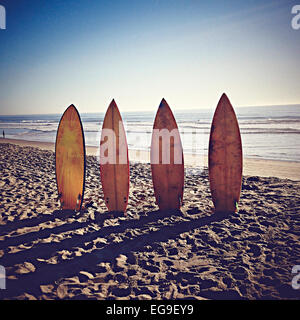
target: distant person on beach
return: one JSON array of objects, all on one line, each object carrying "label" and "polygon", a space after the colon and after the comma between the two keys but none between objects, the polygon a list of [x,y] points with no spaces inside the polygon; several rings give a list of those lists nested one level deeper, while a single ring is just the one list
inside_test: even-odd
[{"label": "distant person on beach", "polygon": [[5,139],[5,133],[3,129],[3,139]]}]

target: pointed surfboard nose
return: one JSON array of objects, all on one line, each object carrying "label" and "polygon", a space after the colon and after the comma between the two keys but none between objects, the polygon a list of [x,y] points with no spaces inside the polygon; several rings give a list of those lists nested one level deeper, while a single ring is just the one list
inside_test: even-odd
[{"label": "pointed surfboard nose", "polygon": [[119,109],[114,99],[112,99],[111,103],[110,103],[108,108],[106,112],[107,115],[109,112],[113,112],[111,113],[113,114],[117,113],[120,118],[122,119]]},{"label": "pointed surfboard nose", "polygon": [[227,93],[223,93],[218,103],[218,105],[223,104],[227,104],[231,105],[231,103],[227,95],[225,94]]},{"label": "pointed surfboard nose", "polygon": [[115,99],[112,99],[111,103],[110,103],[109,107],[117,107],[117,105],[115,101]]},{"label": "pointed surfboard nose", "polygon": [[223,93],[220,99],[221,101],[221,99],[225,99],[229,100],[227,95],[225,94],[227,93]]},{"label": "pointed surfboard nose", "polygon": [[165,107],[169,108],[169,106],[165,99],[163,98],[161,101],[160,106],[159,104],[159,109],[165,108]]},{"label": "pointed surfboard nose", "polygon": [[[165,119],[167,122],[167,118],[169,117],[169,114],[175,123],[177,122],[176,121],[174,115],[170,107],[165,99],[163,98],[158,108],[155,119],[153,126],[155,126],[155,123],[156,119]],[[177,128],[177,124],[176,123],[176,128]]]},{"label": "pointed surfboard nose", "polygon": [[73,104],[69,105],[69,106],[65,111],[65,112],[70,109],[74,109],[77,110],[74,104]]},{"label": "pointed surfboard nose", "polygon": [[225,93],[223,93],[218,103],[216,108],[215,113],[220,111],[223,110],[223,112],[227,113],[228,112],[233,112],[235,114],[233,107],[228,97]]}]

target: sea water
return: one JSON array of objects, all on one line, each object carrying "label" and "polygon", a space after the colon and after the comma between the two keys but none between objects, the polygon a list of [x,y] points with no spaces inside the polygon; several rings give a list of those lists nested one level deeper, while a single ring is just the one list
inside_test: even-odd
[{"label": "sea water", "polygon": [[[289,105],[287,106],[241,107],[235,109],[240,127],[244,157],[266,159],[290,161],[300,161],[300,105]],[[45,142],[55,142],[56,134],[61,114],[51,114],[47,115],[28,115],[0,116],[0,134],[4,129],[6,138]],[[180,131],[185,154],[207,155],[208,151],[209,133],[214,109],[198,109],[196,110],[175,110],[174,114]],[[134,150],[150,150],[152,129],[156,111],[121,112],[123,118],[129,149]],[[81,113],[86,145],[99,147],[102,124],[105,113]]]}]

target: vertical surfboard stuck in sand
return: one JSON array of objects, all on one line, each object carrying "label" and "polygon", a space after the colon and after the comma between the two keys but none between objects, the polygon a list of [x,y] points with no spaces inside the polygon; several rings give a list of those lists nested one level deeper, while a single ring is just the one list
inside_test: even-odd
[{"label": "vertical surfboard stuck in sand", "polygon": [[129,193],[129,167],[128,148],[125,130],[124,128],[122,119],[118,108],[114,100],[112,100],[105,115],[102,128],[100,146],[100,174],[105,203],[109,211],[120,212],[125,212],[127,206]]},{"label": "vertical surfboard stuck in sand", "polygon": [[223,94],[219,101],[219,102],[215,111],[211,127],[209,146],[209,177],[211,194],[215,209],[215,213],[233,213],[237,211],[237,205],[240,197],[242,178],[242,146],[240,132],[238,122],[233,108],[226,94]]},{"label": "vertical surfboard stuck in sand", "polygon": [[74,105],[70,105],[66,110],[61,118],[57,132],[55,148],[55,161],[56,179],[60,203],[62,209],[66,209],[78,211],[81,209],[84,193],[86,160],[84,134],[80,116]]},{"label": "vertical surfboard stuck in sand", "polygon": [[184,164],[183,151],[179,132],[176,121],[172,112],[166,101],[163,99],[160,104],[154,121],[151,145],[151,150],[150,154],[151,160],[151,166],[153,186],[157,204],[161,210],[180,209],[183,200],[184,180]]}]

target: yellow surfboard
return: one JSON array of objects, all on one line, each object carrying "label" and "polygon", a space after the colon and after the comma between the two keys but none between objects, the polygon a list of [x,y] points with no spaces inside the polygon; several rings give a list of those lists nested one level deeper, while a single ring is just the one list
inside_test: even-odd
[{"label": "yellow surfboard", "polygon": [[55,157],[56,179],[60,203],[62,209],[66,209],[78,211],[80,210],[82,205],[84,192],[85,180],[86,157],[85,150],[85,143],[83,129],[79,113],[73,104],[66,109],[66,110],[61,118],[57,132],[55,148]]}]

